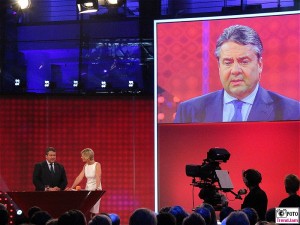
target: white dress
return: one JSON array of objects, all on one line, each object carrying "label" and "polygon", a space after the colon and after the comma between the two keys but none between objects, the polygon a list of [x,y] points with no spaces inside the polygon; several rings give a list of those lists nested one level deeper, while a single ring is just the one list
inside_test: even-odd
[{"label": "white dress", "polygon": [[[87,179],[86,185],[85,189],[88,190],[95,190],[97,189],[96,184],[96,168],[97,162],[94,163],[90,165],[86,164],[84,170],[86,179]],[[102,199],[99,199],[99,200],[93,207],[90,211],[92,213],[97,214],[99,213],[100,201]],[[100,182],[98,189],[102,190],[101,181]]]}]

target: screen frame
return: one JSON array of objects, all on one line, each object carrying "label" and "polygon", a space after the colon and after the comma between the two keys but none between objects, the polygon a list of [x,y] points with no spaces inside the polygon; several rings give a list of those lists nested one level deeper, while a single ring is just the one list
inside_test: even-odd
[{"label": "screen frame", "polygon": [[[159,151],[158,146],[158,125],[159,127],[158,118],[158,51],[157,47],[158,43],[158,25],[168,23],[185,22],[202,21],[223,20],[232,19],[245,18],[268,17],[273,16],[294,15],[300,13],[299,9],[295,11],[277,12],[265,13],[249,14],[239,15],[219,16],[190,18],[170,19],[155,20],[154,23],[154,81],[154,137],[155,141],[154,146],[154,158],[155,162],[154,163],[155,167],[154,171],[155,183],[155,211],[159,212],[159,186],[158,182],[159,170],[159,164],[158,151]],[[180,126],[180,124],[177,125]]]}]

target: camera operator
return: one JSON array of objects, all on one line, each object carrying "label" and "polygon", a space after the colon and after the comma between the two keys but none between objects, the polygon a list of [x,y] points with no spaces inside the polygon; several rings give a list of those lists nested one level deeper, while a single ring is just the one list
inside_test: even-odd
[{"label": "camera operator", "polygon": [[289,196],[281,201],[279,207],[300,207],[300,196],[296,194],[299,189],[299,186],[300,182],[298,177],[294,174],[290,174],[286,176],[284,181],[285,187],[286,192]]},{"label": "camera operator", "polygon": [[268,199],[266,193],[260,188],[259,183],[261,183],[262,179],[261,175],[257,170],[253,169],[249,169],[245,171],[243,171],[243,180],[245,184],[249,189],[250,190],[247,196],[246,196],[242,205],[242,209],[245,208],[252,208],[256,210],[258,214],[259,218],[259,220],[264,220],[267,208]]}]

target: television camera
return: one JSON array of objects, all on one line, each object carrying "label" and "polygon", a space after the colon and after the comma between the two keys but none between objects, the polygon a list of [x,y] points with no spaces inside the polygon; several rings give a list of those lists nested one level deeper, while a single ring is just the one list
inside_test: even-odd
[{"label": "television camera", "polygon": [[226,197],[219,191],[225,192],[229,192],[235,195],[236,199],[242,199],[240,191],[238,194],[233,192],[233,185],[230,178],[229,174],[227,170],[222,170],[220,166],[221,163],[226,163],[230,157],[230,153],[226,149],[222,148],[211,148],[207,153],[207,158],[202,161],[204,162],[200,165],[186,165],[186,175],[193,178],[191,185],[195,187],[199,187],[201,189],[198,196],[205,202],[211,204],[216,210],[220,210],[220,209],[228,204]]}]

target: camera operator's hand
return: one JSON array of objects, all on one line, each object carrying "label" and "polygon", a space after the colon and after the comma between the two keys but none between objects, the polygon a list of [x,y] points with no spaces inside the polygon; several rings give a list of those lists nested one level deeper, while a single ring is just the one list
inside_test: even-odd
[{"label": "camera operator's hand", "polygon": [[222,207],[227,207],[229,202],[228,201],[227,197],[223,194],[221,194],[221,203]]}]

